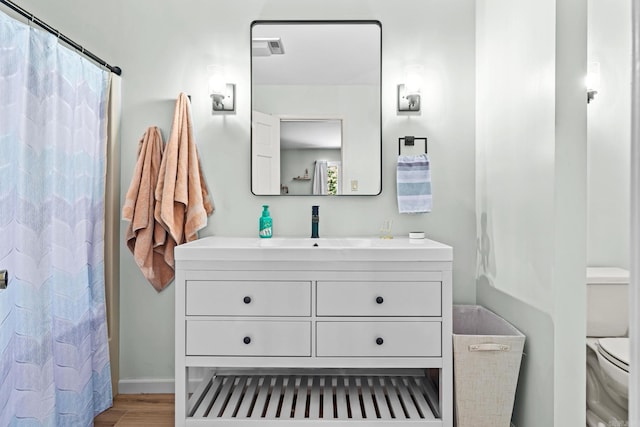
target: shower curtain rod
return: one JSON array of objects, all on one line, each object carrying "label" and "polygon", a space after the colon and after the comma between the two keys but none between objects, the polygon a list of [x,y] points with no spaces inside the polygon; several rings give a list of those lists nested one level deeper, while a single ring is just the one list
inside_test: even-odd
[{"label": "shower curtain rod", "polygon": [[110,65],[105,61],[83,47],[66,36],[62,34],[57,30],[9,0],[0,0],[0,2],[42,28],[54,35],[73,48],[97,63],[105,67],[117,75],[121,75],[122,71],[120,67]]}]

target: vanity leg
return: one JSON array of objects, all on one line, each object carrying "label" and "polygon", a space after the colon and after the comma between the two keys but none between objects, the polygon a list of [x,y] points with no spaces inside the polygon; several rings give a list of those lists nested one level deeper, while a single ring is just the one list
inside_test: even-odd
[{"label": "vanity leg", "polygon": [[443,426],[448,427],[453,427],[454,423],[454,418],[453,409],[454,405],[453,384],[453,369],[452,314],[452,272],[450,271],[443,271],[442,288],[442,353],[443,366],[441,370],[440,389],[441,413]]},{"label": "vanity leg", "polygon": [[188,400],[187,385],[188,378],[186,364],[186,351],[185,312],[185,275],[179,266],[180,262],[176,260],[176,274],[174,287],[176,285],[175,302],[175,336],[176,334],[175,344],[175,427],[184,427],[186,422],[187,398]]}]

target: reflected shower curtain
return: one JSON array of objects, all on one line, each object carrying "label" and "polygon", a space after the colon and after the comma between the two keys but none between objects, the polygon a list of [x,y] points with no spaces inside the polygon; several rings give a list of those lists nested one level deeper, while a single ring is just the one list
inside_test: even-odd
[{"label": "reflected shower curtain", "polygon": [[327,161],[323,160],[316,160],[315,163],[314,173],[312,187],[312,195],[324,195],[328,194],[328,165]]},{"label": "reflected shower curtain", "polygon": [[103,239],[107,73],[74,52],[58,44],[57,38],[15,20],[0,12],[0,269],[8,269],[10,278],[8,288],[0,293],[0,426],[91,426],[94,415],[109,407],[112,399],[105,313]]}]

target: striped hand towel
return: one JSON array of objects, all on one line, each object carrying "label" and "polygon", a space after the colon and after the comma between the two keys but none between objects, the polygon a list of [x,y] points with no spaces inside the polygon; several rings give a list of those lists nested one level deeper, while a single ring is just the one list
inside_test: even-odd
[{"label": "striped hand towel", "polygon": [[399,156],[397,163],[397,192],[399,213],[422,213],[431,212],[432,206],[431,181],[430,162],[427,154],[422,154],[415,156]]}]

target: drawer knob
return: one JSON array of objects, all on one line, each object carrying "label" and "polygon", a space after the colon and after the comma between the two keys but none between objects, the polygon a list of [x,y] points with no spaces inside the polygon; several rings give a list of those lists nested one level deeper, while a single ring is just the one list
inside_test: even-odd
[{"label": "drawer knob", "polygon": [[243,302],[246,304],[252,303],[250,302],[252,301],[251,297],[247,296],[246,295],[243,299]]},{"label": "drawer knob", "polygon": [[376,299],[376,303],[378,304],[382,304],[384,301],[384,300],[382,296],[378,296]]},{"label": "drawer knob", "polygon": [[247,336],[246,335],[243,339],[244,344],[250,344],[251,340],[251,338]]},{"label": "drawer knob", "polygon": [[378,345],[382,345],[384,342],[383,338],[379,337],[377,338],[376,339],[376,344]]}]

